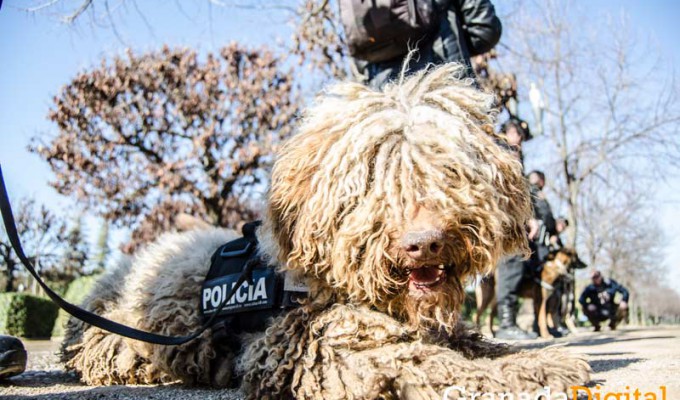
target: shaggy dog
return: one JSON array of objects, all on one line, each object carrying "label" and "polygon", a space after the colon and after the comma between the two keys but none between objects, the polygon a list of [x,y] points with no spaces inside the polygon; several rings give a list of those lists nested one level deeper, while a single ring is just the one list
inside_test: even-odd
[{"label": "shaggy dog", "polygon": [[[177,381],[226,387],[239,381],[247,398],[348,399],[440,399],[451,384],[485,392],[534,391],[549,385],[554,392],[588,381],[588,363],[554,349],[526,352],[485,341],[479,334],[465,329],[458,319],[467,277],[486,272],[504,253],[526,252],[525,223],[530,215],[529,193],[517,158],[499,145],[492,133],[491,96],[476,89],[470,80],[460,80],[461,66],[448,65],[404,79],[380,92],[349,82],[332,87],[308,110],[297,134],[284,144],[274,164],[263,225],[257,230],[260,256],[283,272],[304,275],[311,290],[305,303],[268,322],[267,330],[258,334],[243,334],[227,342],[216,339],[208,332],[183,346],[159,346],[131,340],[71,321],[62,352],[68,366],[88,384],[131,384]],[[166,234],[101,281],[86,301],[84,306],[111,319],[149,331],[170,335],[186,335],[201,326],[200,289],[215,249],[238,235],[222,229],[203,229],[181,234]]]}]

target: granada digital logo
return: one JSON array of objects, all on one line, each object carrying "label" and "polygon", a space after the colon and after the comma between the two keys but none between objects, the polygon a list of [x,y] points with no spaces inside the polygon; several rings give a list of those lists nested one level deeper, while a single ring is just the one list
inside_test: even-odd
[{"label": "granada digital logo", "polygon": [[522,392],[509,392],[495,393],[472,391],[467,391],[465,387],[455,386],[448,387],[444,392],[442,400],[668,400],[666,386],[661,386],[656,390],[648,391],[626,386],[624,390],[618,391],[609,390],[598,385],[593,388],[582,386],[570,386],[569,393],[561,392],[552,392],[550,387],[546,387],[534,393]]}]

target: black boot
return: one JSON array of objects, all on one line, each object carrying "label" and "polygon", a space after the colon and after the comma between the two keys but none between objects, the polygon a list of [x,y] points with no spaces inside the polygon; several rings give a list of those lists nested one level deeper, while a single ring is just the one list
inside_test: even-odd
[{"label": "black boot", "polygon": [[569,329],[562,325],[559,325],[557,329],[557,330],[561,335],[562,338],[571,334],[571,332]]},{"label": "black boot", "polygon": [[495,332],[494,337],[498,339],[507,340],[527,340],[536,339],[538,335],[532,332],[527,332],[518,327],[516,323],[516,308],[514,302],[510,300],[507,300],[498,304],[498,313],[500,321],[500,326],[499,330]]},{"label": "black boot", "polygon": [[11,377],[23,373],[26,367],[27,354],[22,343],[18,338],[11,336],[0,335],[0,379]]}]

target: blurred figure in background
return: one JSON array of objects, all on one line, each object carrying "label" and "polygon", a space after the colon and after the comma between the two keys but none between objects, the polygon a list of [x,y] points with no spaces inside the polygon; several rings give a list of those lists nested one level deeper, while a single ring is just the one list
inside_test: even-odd
[{"label": "blurred figure in background", "polygon": [[500,135],[504,140],[498,141],[499,145],[516,154],[517,157],[524,167],[523,143],[531,139],[532,137],[527,123],[524,121],[516,117],[510,117],[506,122],[501,125],[500,130]]},{"label": "blurred figure in background", "polygon": [[[610,320],[609,326],[613,331],[623,319],[627,318],[629,294],[628,290],[613,279],[604,279],[600,271],[595,270],[591,275],[592,283],[586,287],[578,300],[581,305],[584,313],[592,324],[596,332],[601,330],[600,323]],[[617,292],[622,294],[622,300],[618,305],[614,301],[614,297]]]}]

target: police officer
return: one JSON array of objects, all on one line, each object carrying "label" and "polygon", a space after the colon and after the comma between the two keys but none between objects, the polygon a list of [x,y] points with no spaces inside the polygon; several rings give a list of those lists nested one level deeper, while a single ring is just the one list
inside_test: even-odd
[{"label": "police officer", "polygon": [[[609,327],[615,331],[617,324],[627,317],[628,311],[628,307],[629,293],[627,289],[613,279],[604,279],[600,271],[595,270],[591,275],[592,283],[586,287],[579,299],[579,301],[585,314],[594,327],[594,331],[601,331],[600,323],[605,321],[610,320]],[[622,294],[622,300],[618,305],[614,301],[614,297],[617,292]]]},{"label": "police officer", "polygon": [[[538,336],[533,332],[526,332],[517,326],[516,321],[519,291],[525,272],[526,264],[522,256],[516,255],[501,261],[497,267],[496,276],[496,287],[497,309],[501,327],[494,333],[495,338],[509,340],[527,340],[534,339]],[[498,143],[504,147],[516,154],[519,160],[523,162],[522,143],[531,138],[526,122],[513,117],[501,127],[501,132],[505,137],[505,141]],[[534,231],[539,229],[532,223],[530,230]]]}]

